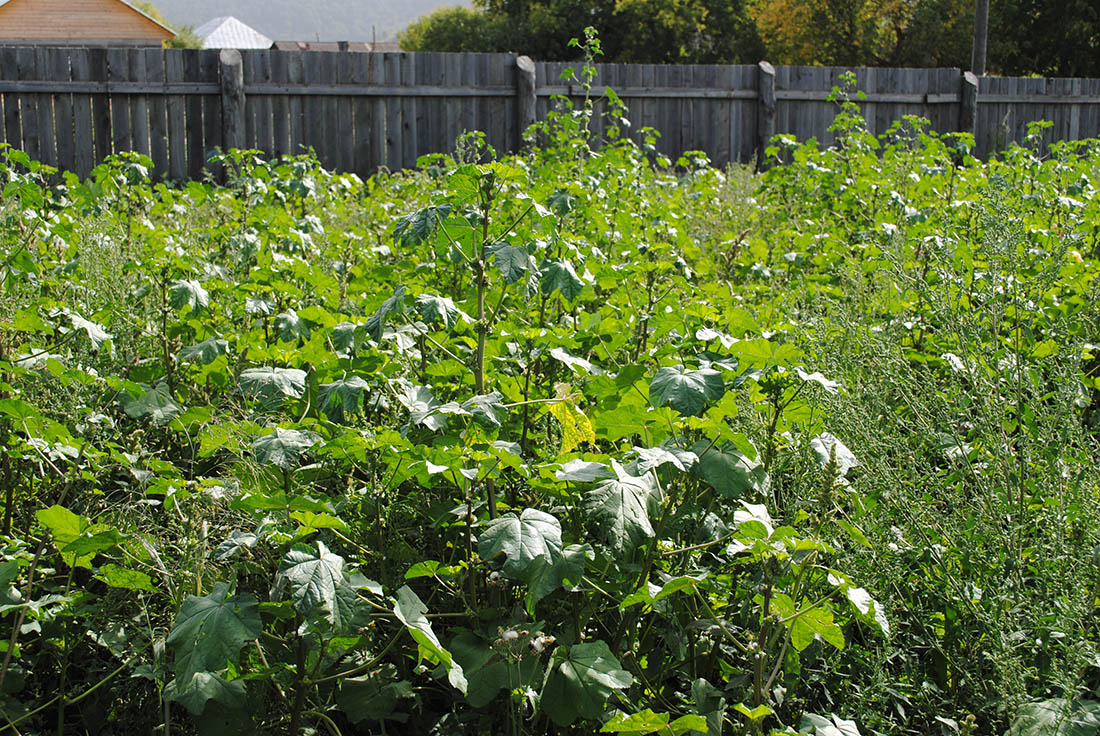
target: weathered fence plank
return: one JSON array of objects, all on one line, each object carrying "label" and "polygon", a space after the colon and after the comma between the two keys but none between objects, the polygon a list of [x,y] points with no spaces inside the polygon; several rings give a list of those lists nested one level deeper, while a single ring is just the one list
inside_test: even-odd
[{"label": "weathered fence plank", "polygon": [[[222,64],[217,51],[55,48],[0,48],[0,139],[39,159],[85,175],[109,153],[134,150],[151,156],[155,178],[201,178],[209,155],[218,147],[253,147],[275,157],[313,147],[324,166],[368,175],[381,166],[396,169],[412,166],[423,153],[453,151],[458,134],[479,129],[498,152],[519,149],[523,131],[553,109],[552,95],[566,96],[577,109],[585,103],[583,84],[560,74],[573,64],[537,62],[512,54],[389,54],[261,50],[238,52],[239,68]],[[599,64],[589,92],[594,104],[589,130],[595,139],[606,134],[609,88],[625,101],[630,126],[620,131],[640,142],[643,127],[658,129],[657,151],[674,160],[685,150],[702,150],[717,164],[760,158],[768,140],[777,132],[830,143],[837,106],[826,99],[846,69],[815,67],[773,67],[767,63],[751,66],[702,65],[684,66]],[[1026,137],[1029,123],[1045,118],[1053,123],[1040,142],[1043,150],[1054,141],[1100,136],[1100,79],[975,78],[955,69],[852,69],[863,98],[855,98],[871,132],[880,135],[906,114],[926,118],[932,131],[975,133],[977,155],[988,155]]]},{"label": "weathered fence plank", "polygon": [[[92,97],[87,94],[73,94],[74,157],[73,170],[80,176],[86,178],[96,163],[95,148],[95,125],[93,117]],[[91,50],[84,48],[73,48],[70,52],[71,79],[75,81],[89,80],[92,72]]]},{"label": "weathered fence plank", "polygon": [[224,149],[245,147],[246,142],[246,100],[244,92],[244,69],[240,51],[226,49],[221,51],[219,56],[222,91],[222,122],[223,144]]},{"label": "weathered fence plank", "polygon": [[[150,95],[148,104],[150,156],[153,162],[153,172],[155,177],[160,179],[166,176],[169,170],[169,157],[167,125],[167,103],[165,94]],[[146,77],[152,86],[165,83],[164,53],[162,49],[148,49],[143,52],[145,56],[145,67]]]},{"label": "weathered fence plank", "polygon": [[[22,148],[22,136],[20,122],[19,96],[13,92],[7,92],[2,95],[2,101],[4,114],[3,125],[5,133],[4,138],[5,142],[16,148]],[[18,65],[17,50],[13,48],[0,48],[0,80],[7,81],[18,81]]]}]

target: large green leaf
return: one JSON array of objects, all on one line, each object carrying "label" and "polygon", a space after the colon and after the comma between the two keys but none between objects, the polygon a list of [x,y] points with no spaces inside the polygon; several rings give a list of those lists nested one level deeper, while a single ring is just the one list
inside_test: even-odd
[{"label": "large green leaf", "polygon": [[666,713],[656,713],[648,709],[630,715],[622,714],[607,721],[600,730],[601,733],[616,733],[640,736],[645,734],[658,733],[664,736],[679,736],[690,731],[699,731],[706,732],[708,723],[704,717],[697,715],[687,715],[670,722],[670,716]]},{"label": "large green leaf", "polygon": [[429,387],[417,386],[405,383],[398,388],[397,399],[410,412],[409,425],[421,425],[433,430],[440,430],[446,427],[447,421],[446,413],[469,413],[455,405],[448,405],[440,404],[434,397]]},{"label": "large green leaf", "polygon": [[197,671],[182,676],[178,674],[164,690],[164,699],[179,703],[195,716],[202,715],[211,701],[234,708],[238,708],[246,703],[247,695],[243,681],[239,679],[229,681],[219,674],[206,671]]},{"label": "large green leaf", "polygon": [[405,626],[414,640],[418,643],[421,656],[425,656],[431,661],[441,664],[447,672],[449,682],[457,689],[465,694],[468,686],[462,667],[442,645],[433,630],[426,616],[427,608],[413,590],[407,586],[403,586],[398,591],[394,607],[394,614]]},{"label": "large green leaf", "polygon": [[651,510],[660,502],[661,494],[651,474],[640,477],[630,475],[618,463],[613,461],[613,467],[616,477],[601,482],[585,495],[584,509],[597,520],[607,542],[618,551],[630,551],[655,534],[650,520]]},{"label": "large green leaf", "polygon": [[752,460],[730,444],[714,447],[705,441],[700,441],[691,448],[693,452],[698,453],[698,462],[692,469],[692,474],[704,480],[723,496],[732,499],[744,497],[759,497],[768,489],[769,478],[760,460]]},{"label": "large green leaf", "polygon": [[542,558],[535,559],[525,571],[523,579],[529,589],[525,601],[529,615],[534,616],[536,604],[546,596],[561,588],[566,580],[578,585],[584,573],[585,561],[593,558],[593,550],[589,544],[573,544],[564,548],[560,556],[556,556],[551,564]]},{"label": "large green leaf", "polygon": [[650,383],[650,401],[655,407],[670,406],[682,415],[689,416],[697,416],[701,415],[708,401],[714,401],[722,397],[725,392],[725,387],[719,372],[712,369],[704,369],[685,371],[679,367],[662,367]]},{"label": "large green leaf", "polygon": [[315,549],[305,545],[297,545],[286,554],[281,562],[276,580],[276,589],[288,589],[295,608],[305,617],[325,622],[335,632],[346,630],[359,612],[361,607],[356,591],[344,569],[344,559],[328,550],[323,542],[318,541]]},{"label": "large green leaf", "polygon": [[404,308],[404,297],[407,289],[402,285],[398,285],[394,290],[393,295],[383,303],[368,319],[364,325],[365,330],[375,342],[381,341],[383,329],[391,315],[398,315],[402,313]]},{"label": "large green leaf", "polygon": [[175,653],[176,684],[166,696],[185,704],[192,712],[199,713],[206,701],[213,699],[230,705],[244,693],[242,685],[227,682],[217,675],[237,663],[241,647],[260,636],[262,628],[257,602],[250,594],[230,596],[228,583],[218,582],[207,596],[187,596],[175,621],[166,643]]},{"label": "large green leaf", "polygon": [[318,392],[318,399],[321,409],[332,422],[343,423],[346,415],[352,415],[360,413],[363,404],[362,399],[363,394],[369,387],[366,381],[357,376],[353,376],[321,385]]},{"label": "large green leaf", "polygon": [[128,416],[137,419],[147,419],[159,426],[167,424],[173,419],[183,413],[183,409],[174,400],[167,384],[161,383],[152,388],[144,386],[142,395],[136,398],[123,391],[120,399]]},{"label": "large green leaf", "polygon": [[415,246],[425,241],[431,234],[440,221],[447,219],[453,208],[448,203],[436,206],[430,206],[412,213],[401,218],[394,227],[393,234],[394,241],[404,247]]},{"label": "large green leaf", "polygon": [[1100,731],[1100,702],[1087,699],[1068,701],[1061,697],[1048,700],[1026,704],[1020,707],[1010,727],[1007,736],[1096,736]]},{"label": "large green leaf", "polygon": [[102,524],[93,524],[90,520],[59,505],[36,511],[35,515],[40,524],[48,530],[65,563],[71,567],[90,568],[92,560],[96,554],[116,547],[124,539],[117,530]]},{"label": "large green leaf", "polygon": [[292,308],[276,316],[274,324],[280,340],[284,342],[295,342],[299,340],[308,340],[311,334],[311,330],[304,320]]},{"label": "large green leaf", "polygon": [[521,633],[515,629],[509,629],[491,646],[472,632],[464,631],[458,633],[450,643],[450,648],[456,661],[460,663],[468,683],[466,695],[467,703],[476,708],[486,707],[503,688],[513,689],[534,686],[542,675],[542,663],[539,657],[533,655],[540,639],[545,639],[541,632],[533,631],[538,625],[525,627],[532,630]]},{"label": "large green leaf", "polygon": [[97,323],[84,318],[75,312],[67,311],[67,315],[71,321],[73,329],[84,332],[92,344],[93,350],[98,350],[106,343],[112,340],[112,335],[106,332],[104,328]]},{"label": "large green leaf", "polygon": [[504,243],[496,243],[489,246],[487,250],[493,260],[494,265],[501,273],[507,284],[512,284],[537,272],[537,265],[534,259],[525,248]]},{"label": "large green leaf", "polygon": [[178,311],[190,306],[191,311],[197,314],[203,311],[209,304],[209,294],[196,280],[181,280],[173,281],[169,288],[169,303],[172,308]]},{"label": "large green leaf", "polygon": [[844,649],[845,641],[842,629],[835,623],[832,611],[822,606],[807,610],[791,622],[790,635],[791,643],[797,651],[801,652],[812,643],[816,635],[838,649]]},{"label": "large green leaf", "polygon": [[341,679],[336,695],[336,703],[352,723],[367,721],[380,722],[387,719],[403,721],[407,718],[407,714],[398,709],[400,700],[415,697],[411,683],[406,680],[395,680],[396,674],[391,666],[359,677]]},{"label": "large green leaf", "polygon": [[800,732],[822,736],[861,736],[858,727],[854,721],[842,719],[834,714],[831,715],[831,720],[819,715],[811,713],[805,713],[799,727]]},{"label": "large green leaf", "polygon": [[540,707],[558,726],[568,726],[578,718],[596,719],[605,711],[607,700],[613,691],[628,688],[633,682],[632,674],[624,670],[605,642],[597,641],[570,646],[562,646],[556,649],[547,672],[540,700]]},{"label": "large green leaf", "polygon": [[227,340],[211,337],[195,345],[184,347],[179,354],[179,362],[184,363],[198,362],[204,365],[209,365],[218,357],[228,354],[229,346]]},{"label": "large green leaf", "polygon": [[463,402],[461,408],[469,413],[484,424],[495,427],[501,427],[501,417],[508,411],[502,406],[503,396],[498,392],[493,392],[489,394],[475,396]]},{"label": "large green leaf", "polygon": [[287,470],[297,467],[301,456],[320,441],[320,437],[312,432],[290,429],[276,428],[272,433],[255,439],[252,448],[257,460],[261,463],[270,463]]},{"label": "large green leaf", "polygon": [[421,318],[426,322],[442,322],[446,327],[451,327],[460,319],[470,323],[470,317],[455,305],[451,298],[427,294],[421,294],[416,297],[416,308]]},{"label": "large green leaf", "polygon": [[643,474],[648,472],[665,464],[670,464],[683,472],[690,470],[698,461],[698,457],[694,452],[683,450],[672,445],[652,448],[634,447],[634,451],[639,457],[637,471]]},{"label": "large green leaf", "polygon": [[547,260],[540,264],[541,277],[540,281],[542,294],[548,295],[558,290],[566,300],[573,301],[580,295],[584,287],[584,283],[578,275],[569,261],[563,260]]},{"label": "large green leaf", "polygon": [[240,388],[246,396],[259,399],[267,406],[272,407],[278,406],[286,398],[301,398],[305,393],[307,375],[305,371],[292,368],[261,367],[243,370],[240,377]]},{"label": "large green leaf", "polygon": [[503,556],[503,572],[513,579],[521,579],[533,560],[541,560],[551,566],[562,553],[561,525],[553,515],[527,507],[519,516],[509,513],[487,522],[478,539],[480,556],[489,562]]}]

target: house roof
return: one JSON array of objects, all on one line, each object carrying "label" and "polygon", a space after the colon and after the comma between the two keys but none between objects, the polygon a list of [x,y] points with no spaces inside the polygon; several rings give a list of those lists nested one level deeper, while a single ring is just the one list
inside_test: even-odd
[{"label": "house roof", "polygon": [[[126,0],[116,0],[126,6],[168,32],[174,37],[177,33],[172,28],[159,21],[141,9],[135,6]],[[8,0],[4,0],[5,3]]]},{"label": "house roof", "polygon": [[[172,28],[159,21],[126,0],[108,0],[106,2],[118,4],[152,24],[166,35],[169,39],[175,37],[176,33]],[[0,8],[12,5],[19,0],[0,0]],[[54,9],[50,8],[46,12]],[[42,34],[35,34],[36,36]]]},{"label": "house roof", "polygon": [[203,41],[203,48],[269,49],[274,44],[273,40],[230,15],[211,19],[194,30],[195,34]]}]

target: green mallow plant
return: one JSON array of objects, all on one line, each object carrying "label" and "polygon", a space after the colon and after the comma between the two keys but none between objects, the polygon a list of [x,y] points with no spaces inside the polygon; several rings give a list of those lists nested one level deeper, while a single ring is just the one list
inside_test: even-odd
[{"label": "green mallow plant", "polygon": [[[1097,433],[1097,143],[1015,149],[988,163],[974,160],[967,136],[935,136],[915,117],[871,136],[851,89],[838,89],[834,147],[776,139],[766,174],[714,169],[695,151],[673,163],[652,154],[653,131],[634,131],[613,93],[541,123],[525,154],[498,159],[476,133],[412,171],[361,178],[329,172],[308,156],[268,161],[255,151],[229,151],[214,162],[224,183],[153,184],[142,156],[112,157],[82,183],[0,146],[0,475],[5,509],[0,547],[0,732],[295,733],[570,734],[1094,733],[1097,690]],[[591,63],[577,79],[596,89]]]}]

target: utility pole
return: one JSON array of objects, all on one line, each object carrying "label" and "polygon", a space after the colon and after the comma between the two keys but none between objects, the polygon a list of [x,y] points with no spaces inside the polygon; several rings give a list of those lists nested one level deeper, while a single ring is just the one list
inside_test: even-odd
[{"label": "utility pole", "polygon": [[971,71],[977,76],[984,76],[986,67],[988,23],[990,0],[976,0],[976,4]]}]

